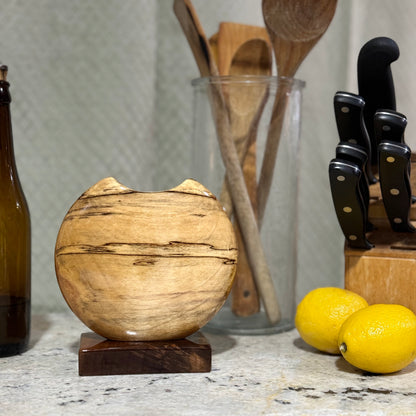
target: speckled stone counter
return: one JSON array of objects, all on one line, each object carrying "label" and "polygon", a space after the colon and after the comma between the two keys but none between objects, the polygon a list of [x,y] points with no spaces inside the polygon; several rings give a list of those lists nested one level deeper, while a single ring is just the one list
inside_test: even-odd
[{"label": "speckled stone counter", "polygon": [[386,376],[369,375],[353,368],[340,357],[321,354],[304,344],[295,330],[282,334],[267,336],[224,336],[205,333],[213,348],[212,369],[211,373],[189,374],[78,377],[78,356],[79,334],[88,330],[71,314],[50,314],[33,317],[31,348],[24,355],[0,359],[0,412],[1,416],[18,415],[182,415],[329,415],[416,415],[416,361],[397,374]]}]

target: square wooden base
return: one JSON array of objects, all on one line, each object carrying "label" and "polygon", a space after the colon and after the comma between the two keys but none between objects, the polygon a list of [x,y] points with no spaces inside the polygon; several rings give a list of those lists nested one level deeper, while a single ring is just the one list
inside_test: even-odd
[{"label": "square wooden base", "polygon": [[79,353],[79,376],[138,374],[177,373],[210,372],[212,352],[209,343],[202,333],[198,332],[184,339],[171,341],[148,341],[144,342],[114,341],[106,339],[92,332],[81,334]]}]

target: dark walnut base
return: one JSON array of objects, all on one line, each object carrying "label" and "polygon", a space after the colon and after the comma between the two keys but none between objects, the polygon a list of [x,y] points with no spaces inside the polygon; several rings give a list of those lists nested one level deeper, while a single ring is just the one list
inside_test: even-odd
[{"label": "dark walnut base", "polygon": [[211,372],[211,361],[212,353],[210,344],[202,333],[198,332],[184,339],[171,341],[148,341],[144,342],[114,341],[106,339],[92,332],[81,334],[79,353],[79,376],[138,374],[175,373]]}]

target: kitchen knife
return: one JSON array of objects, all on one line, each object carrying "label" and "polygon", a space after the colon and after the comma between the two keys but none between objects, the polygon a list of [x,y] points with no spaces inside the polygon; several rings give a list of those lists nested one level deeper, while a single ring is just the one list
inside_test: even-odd
[{"label": "kitchen knife", "polygon": [[381,192],[386,213],[393,231],[402,232],[414,232],[416,230],[409,220],[409,212],[412,201],[411,187],[410,183],[409,170],[411,151],[409,147],[405,144],[392,141],[382,141],[379,146],[379,173]]},{"label": "kitchen knife", "polygon": [[[404,135],[404,131],[406,127],[407,123],[407,119],[405,115],[393,110],[383,110],[385,109],[376,111],[374,118],[374,130],[377,143],[387,140],[400,143],[405,143]],[[412,204],[416,202],[416,196],[412,196]],[[410,162],[408,166],[409,170],[409,177],[411,165]]]},{"label": "kitchen knife", "polygon": [[[336,158],[346,161],[352,162],[358,165],[363,172],[368,159],[365,149],[361,146],[356,144],[344,143],[341,142],[337,145],[336,150]],[[366,231],[369,231],[373,229],[373,225],[368,221],[368,214],[370,195],[369,190],[369,186],[366,175],[362,174],[359,181],[359,188],[363,201],[365,209]]]},{"label": "kitchen knife", "polygon": [[350,247],[360,249],[371,249],[373,246],[367,239],[365,234],[366,230],[366,211],[360,191],[359,186],[360,177],[363,175],[362,171],[358,165],[352,162],[336,158],[331,160],[329,167],[329,175],[332,197],[339,224]]},{"label": "kitchen knife", "polygon": [[[369,162],[371,160],[371,150],[372,152],[370,141],[363,118],[363,110],[365,107],[365,102],[361,96],[351,93],[342,91],[338,91],[334,97],[334,109],[339,138],[341,142],[347,142],[353,144],[357,144],[361,146],[366,150]],[[366,173],[369,183],[375,183],[376,181],[371,168],[371,164],[366,162],[364,170]]]},{"label": "kitchen knife", "polygon": [[387,37],[377,37],[369,41],[363,45],[359,53],[357,64],[358,87],[359,93],[365,101],[364,118],[372,147],[371,164],[377,169],[377,145],[374,135],[374,114],[379,109],[389,109],[396,110],[396,105],[394,85],[390,64],[399,58],[400,52],[397,43],[393,40]]},{"label": "kitchen knife", "polygon": [[406,116],[396,111],[388,109],[380,109],[375,112],[374,118],[374,131],[376,143],[379,144],[384,140],[391,141],[399,143],[404,143],[404,135],[405,129],[407,125],[407,120]]}]

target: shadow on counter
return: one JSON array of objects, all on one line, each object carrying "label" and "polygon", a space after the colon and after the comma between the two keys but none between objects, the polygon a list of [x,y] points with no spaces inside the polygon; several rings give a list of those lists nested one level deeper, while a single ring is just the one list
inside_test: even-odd
[{"label": "shadow on counter", "polygon": [[33,348],[40,340],[42,338],[43,334],[47,332],[51,325],[51,323],[47,316],[38,314],[34,314],[31,318],[31,332],[29,344],[29,350]]}]

